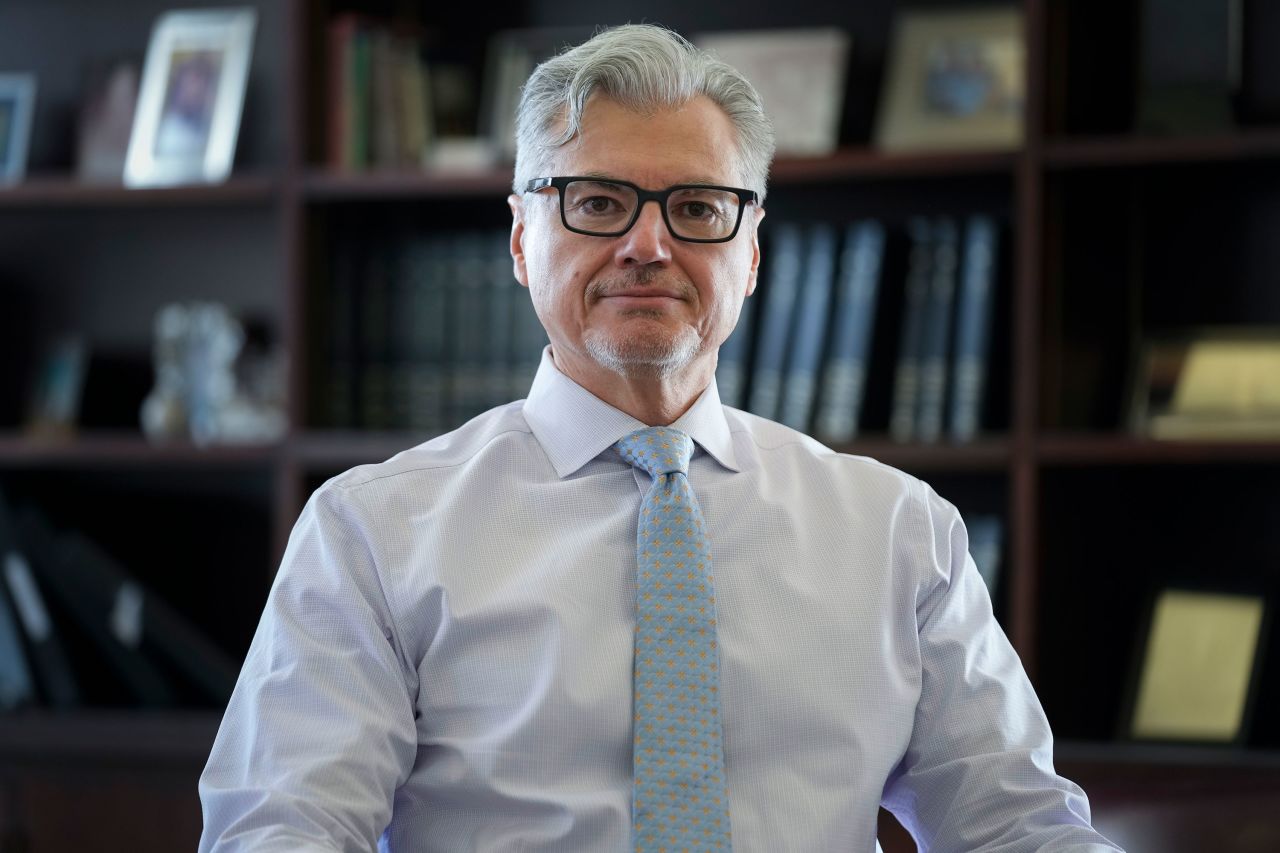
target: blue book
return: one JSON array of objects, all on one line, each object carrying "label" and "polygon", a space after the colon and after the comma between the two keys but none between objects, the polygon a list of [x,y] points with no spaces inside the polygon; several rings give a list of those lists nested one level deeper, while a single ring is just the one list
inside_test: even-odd
[{"label": "blue book", "polygon": [[485,237],[485,262],[488,273],[489,303],[489,326],[488,330],[489,366],[486,379],[486,409],[498,406],[511,401],[510,390],[512,386],[514,318],[516,291],[521,288],[514,276],[512,259],[510,254],[508,232],[504,229],[488,232]]},{"label": "blue book", "polygon": [[909,442],[916,438],[917,410],[921,353],[924,329],[924,318],[932,276],[933,251],[931,222],[923,217],[914,217],[909,221],[907,230],[911,243],[905,285],[904,302],[897,364],[895,369],[889,428],[891,436],[897,442]]},{"label": "blue book", "polygon": [[[30,673],[27,679],[33,678],[47,706],[64,710],[80,704],[79,691],[58,633],[28,558],[26,545],[20,541],[7,503],[0,493],[0,610],[4,610],[7,597],[8,611],[0,613],[0,624],[9,618],[24,640]],[[0,637],[0,692],[0,708],[13,707],[14,684],[10,669],[9,645],[6,638]]]},{"label": "blue book", "polygon": [[831,294],[835,272],[836,234],[833,225],[815,224],[808,229],[803,282],[798,297],[794,331],[787,366],[781,413],[781,422],[797,431],[808,432],[812,418],[820,365],[830,313]]},{"label": "blue book", "polygon": [[722,404],[737,408],[744,406],[751,346],[753,342],[752,326],[758,297],[748,296],[744,302],[736,326],[719,350],[716,374],[718,392]]},{"label": "blue book", "polygon": [[803,248],[800,227],[794,224],[784,223],[775,227],[769,248],[771,259],[768,276],[764,284],[764,313],[753,371],[749,410],[764,418],[777,419],[780,408],[785,361],[801,273]]},{"label": "blue book", "polygon": [[934,221],[933,260],[921,344],[920,378],[916,430],[916,440],[927,443],[937,443],[942,433],[952,315],[958,257],[958,226],[953,218],[943,217]]},{"label": "blue book", "polygon": [[970,553],[991,597],[995,599],[997,586],[1000,579],[1003,527],[1002,519],[998,516],[978,516],[969,520],[967,525]]},{"label": "blue book", "polygon": [[34,681],[21,638],[22,632],[19,628],[19,615],[4,586],[0,583],[0,711],[10,711],[35,703],[36,697]]},{"label": "blue book", "polygon": [[450,269],[440,237],[415,235],[409,239],[402,252],[402,274],[407,280],[409,304],[404,318],[413,328],[408,365],[407,429],[420,432],[434,432],[442,430],[445,424],[445,402],[447,390],[445,367],[445,340],[448,317],[446,307],[446,279]]},{"label": "blue book", "polygon": [[952,440],[961,443],[973,440],[978,434],[984,402],[993,297],[997,232],[994,220],[990,216],[974,215],[966,223],[963,265],[959,297],[949,430]]},{"label": "blue book", "polygon": [[879,222],[865,220],[847,226],[837,285],[835,327],[833,331],[829,357],[823,375],[816,426],[819,436],[832,443],[850,442],[856,436],[864,393],[874,317],[885,241],[885,230]]}]

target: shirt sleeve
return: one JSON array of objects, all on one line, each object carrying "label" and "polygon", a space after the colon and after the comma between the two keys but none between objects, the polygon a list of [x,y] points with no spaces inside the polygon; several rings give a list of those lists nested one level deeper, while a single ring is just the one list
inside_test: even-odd
[{"label": "shirt sleeve", "polygon": [[1082,789],[1053,771],[1052,735],[1040,704],[1016,654],[994,618],[986,588],[968,552],[967,533],[956,509],[923,484],[915,484],[923,492],[916,504],[923,508],[919,560],[924,576],[915,602],[921,673],[921,691],[907,753],[885,785],[883,803],[912,834],[921,850],[942,853],[953,851],[1000,851],[1006,853],[1041,851],[1115,851],[1120,849],[1091,828],[1089,804]]},{"label": "shirt sleeve", "polygon": [[416,754],[415,700],[417,691],[416,672],[404,659],[378,570],[374,547],[352,495],[331,483],[312,496],[297,523],[199,785],[204,814],[200,853],[255,851],[370,851],[390,821],[395,790],[409,776]]}]

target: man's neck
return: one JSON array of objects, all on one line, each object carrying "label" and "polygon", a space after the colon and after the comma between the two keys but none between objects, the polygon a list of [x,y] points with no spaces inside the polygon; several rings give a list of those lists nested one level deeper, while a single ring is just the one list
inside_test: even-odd
[{"label": "man's neck", "polygon": [[668,426],[689,410],[709,385],[714,373],[714,359],[708,364],[701,358],[682,371],[667,376],[638,369],[628,374],[617,373],[592,362],[580,363],[577,359],[561,357],[553,347],[552,358],[557,369],[596,397],[649,426]]}]

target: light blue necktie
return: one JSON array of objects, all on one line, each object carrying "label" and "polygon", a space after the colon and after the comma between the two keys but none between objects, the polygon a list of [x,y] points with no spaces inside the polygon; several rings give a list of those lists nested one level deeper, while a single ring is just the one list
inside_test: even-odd
[{"label": "light blue necktie", "polygon": [[636,851],[728,851],[732,849],[719,706],[717,633],[709,547],[704,519],[686,476],[694,442],[675,428],[653,427],[635,431],[616,444],[623,458],[655,478],[642,503],[637,532],[637,595],[634,668],[634,779],[632,820]]}]

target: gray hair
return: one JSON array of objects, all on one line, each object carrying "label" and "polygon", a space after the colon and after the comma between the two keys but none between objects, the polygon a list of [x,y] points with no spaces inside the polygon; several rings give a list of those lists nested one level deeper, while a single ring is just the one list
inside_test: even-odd
[{"label": "gray hair", "polygon": [[764,200],[769,168],[775,149],[773,129],[756,90],[741,73],[674,32],[658,26],[641,24],[605,29],[591,39],[538,65],[523,88],[517,113],[516,128],[517,151],[513,187],[520,194],[531,178],[544,176],[550,153],[577,135],[587,101],[597,91],[625,107],[639,111],[678,107],[703,94],[724,111],[735,127],[743,181]]}]

